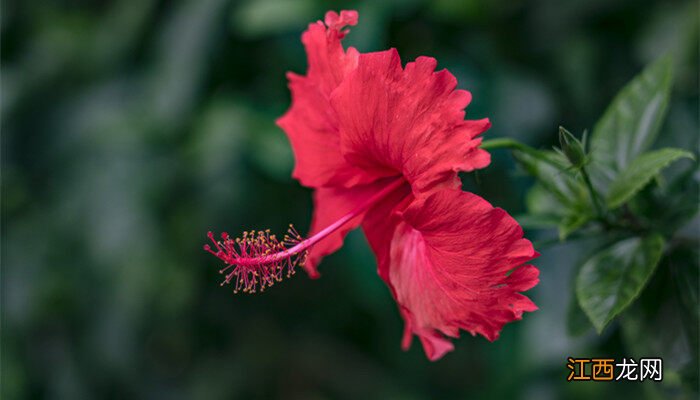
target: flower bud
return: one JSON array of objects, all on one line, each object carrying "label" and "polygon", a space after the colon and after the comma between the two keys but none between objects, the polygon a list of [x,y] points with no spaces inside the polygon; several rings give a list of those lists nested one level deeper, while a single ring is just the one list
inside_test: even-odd
[{"label": "flower bud", "polygon": [[561,151],[574,168],[579,168],[585,165],[587,159],[583,143],[571,134],[569,131],[562,127],[559,127],[559,139]]}]

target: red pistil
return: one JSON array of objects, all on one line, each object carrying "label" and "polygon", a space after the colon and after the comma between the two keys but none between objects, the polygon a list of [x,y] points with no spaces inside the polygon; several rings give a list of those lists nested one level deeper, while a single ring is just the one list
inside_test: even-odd
[{"label": "red pistil", "polygon": [[310,248],[341,227],[401,186],[405,181],[401,178],[397,178],[357,207],[330,225],[311,237],[303,239],[291,224],[283,240],[279,241],[269,230],[244,232],[242,237],[233,239],[225,231],[221,235],[221,240],[217,241],[212,232],[208,232],[208,237],[214,244],[216,251],[212,249],[210,245],[204,245],[204,249],[228,264],[218,272],[226,275],[222,285],[234,282],[234,293],[241,291],[248,293],[255,293],[258,286],[262,292],[267,287],[273,286],[275,282],[280,282],[283,278],[285,267],[287,278],[294,274],[296,266],[303,266]]}]

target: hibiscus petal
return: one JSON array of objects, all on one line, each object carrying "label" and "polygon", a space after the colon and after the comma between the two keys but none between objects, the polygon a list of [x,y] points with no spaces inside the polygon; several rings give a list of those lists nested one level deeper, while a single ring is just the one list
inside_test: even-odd
[{"label": "hibiscus petal", "polygon": [[538,281],[538,271],[534,266],[522,265],[538,255],[528,240],[524,239],[522,230],[515,220],[502,210],[491,206],[487,201],[473,194],[450,189],[442,189],[412,203],[388,224],[366,218],[363,227],[366,232],[375,229],[379,231],[394,230],[387,256],[385,245],[383,255],[377,254],[381,270],[387,271],[383,277],[397,301],[405,322],[403,346],[407,349],[414,334],[420,338],[427,356],[432,360],[438,359],[446,352],[452,350],[452,345],[446,337],[458,337],[459,329],[482,335],[492,342],[506,323],[520,319],[523,312],[535,311],[536,307],[528,298],[518,292],[532,288]]},{"label": "hibiscus petal", "polygon": [[457,82],[455,77],[446,70],[435,72],[436,60],[428,57],[421,57],[402,68],[399,56],[395,49],[360,55],[356,69],[349,73],[331,96],[331,103],[337,115],[341,139],[341,152],[348,161],[368,173],[379,177],[401,174],[410,182],[414,193],[418,196],[425,194],[439,186],[458,187],[457,171],[469,171],[487,166],[490,161],[489,153],[478,148],[482,140],[476,137],[489,128],[489,119],[475,120],[464,120],[465,114],[464,109],[472,99],[470,93],[463,90],[455,90]]},{"label": "hibiscus petal", "polygon": [[410,194],[410,186],[406,183],[403,187],[393,192],[372,207],[365,215],[362,225],[363,231],[377,259],[378,275],[386,282],[388,282],[388,276],[389,256],[391,239],[397,226],[401,221],[398,217],[398,212],[403,211],[414,198]]},{"label": "hibiscus petal", "polygon": [[306,76],[288,73],[289,87],[292,94],[292,104],[289,110],[277,120],[277,124],[284,130],[290,141],[296,160],[293,176],[307,187],[318,187],[331,182],[346,182],[346,186],[360,182],[361,173],[345,162],[340,153],[340,141],[335,113],[330,106],[329,96],[351,69],[355,68],[358,58],[358,52],[353,48],[343,49],[341,41],[347,31],[340,30],[347,25],[356,25],[358,16],[356,11],[342,11],[339,15],[330,11],[326,16],[326,25],[320,21],[311,24],[301,37],[308,57],[308,70]]},{"label": "hibiscus petal", "polygon": [[358,54],[357,50],[351,47],[345,52],[342,46],[341,41],[347,32],[342,30],[346,25],[355,26],[358,21],[358,13],[354,11],[344,11],[340,15],[330,10],[325,16],[325,25],[320,21],[310,24],[307,30],[302,35],[302,42],[306,48],[308,64],[307,79],[314,82],[321,93],[327,97],[340,83],[350,70],[354,69],[357,63]]}]

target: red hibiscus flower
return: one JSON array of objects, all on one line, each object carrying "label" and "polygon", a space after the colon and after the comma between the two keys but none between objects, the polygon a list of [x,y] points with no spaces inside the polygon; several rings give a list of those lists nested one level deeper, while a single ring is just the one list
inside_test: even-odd
[{"label": "red hibiscus flower", "polygon": [[280,280],[284,271],[291,275],[298,264],[304,267],[311,277],[319,277],[317,266],[321,259],[341,247],[346,233],[361,225],[377,259],[379,275],[389,287],[405,320],[404,349],[408,348],[414,334],[418,336],[429,359],[435,360],[454,348],[448,337],[458,337],[460,329],[495,340],[504,324],[521,318],[524,311],[534,311],[537,307],[521,293],[537,284],[538,269],[524,264],[538,255],[514,219],[475,194],[462,192],[458,172],[485,168],[490,162],[489,154],[479,148],[480,136],[490,125],[489,120],[465,120],[465,108],[472,98],[468,91],[456,90],[456,78],[445,70],[435,72],[436,60],[423,56],[403,67],[396,49],[362,55],[353,48],[344,50],[340,41],[347,32],[343,27],[357,24],[358,15],[355,11],[327,12],[325,22],[312,23],[302,37],[309,61],[307,75],[288,74],[293,106],[277,122],[289,137],[296,159],[293,175],[303,185],[314,189],[314,214],[308,239],[303,239],[293,228],[281,241],[267,232],[251,232],[234,241],[224,233],[220,242],[209,234],[216,248],[204,247],[225,262],[226,283],[235,283],[235,290],[252,291],[265,288]]}]

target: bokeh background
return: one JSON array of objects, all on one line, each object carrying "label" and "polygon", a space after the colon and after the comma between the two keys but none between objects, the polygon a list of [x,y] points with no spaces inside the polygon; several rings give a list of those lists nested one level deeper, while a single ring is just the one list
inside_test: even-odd
[{"label": "bokeh background", "polygon": [[[300,274],[260,296],[232,295],[230,288],[219,288],[219,261],[202,250],[206,232],[268,228],[282,232],[290,222],[305,230],[312,210],[310,192],[289,177],[294,161],[287,140],[273,122],[289,105],[285,71],[305,72],[306,62],[299,36],[309,22],[321,19],[327,9],[355,8],[361,20],[345,41],[364,52],[396,47],[405,62],[423,54],[435,57],[474,95],[467,116],[492,119],[488,138],[507,136],[544,149],[555,143],[558,124],[578,133],[592,126],[617,91],[649,62],[668,52],[674,56],[676,84],[661,141],[683,148],[698,148],[698,2],[633,0],[436,1],[204,0],[178,1],[125,0],[113,1],[58,1],[1,2],[2,61],[2,398],[333,399],[455,399],[459,398],[572,399],[689,396],[679,389],[659,391],[650,384],[567,383],[566,356],[626,356],[628,349],[613,325],[600,337],[591,332],[575,337],[565,329],[572,277],[581,256],[581,246],[555,245],[540,248],[541,284],[528,293],[542,309],[505,328],[496,343],[465,335],[456,342],[456,350],[434,364],[427,361],[418,342],[407,354],[399,350],[403,324],[388,290],[375,273],[375,262],[361,232],[352,232],[342,250],[324,260],[319,281]],[[492,165],[477,176],[465,176],[465,186],[516,215],[524,211],[524,193],[533,181],[521,174],[507,151],[494,151]],[[529,232],[531,239],[542,239],[542,233]],[[672,373],[667,383],[681,385]]]}]

